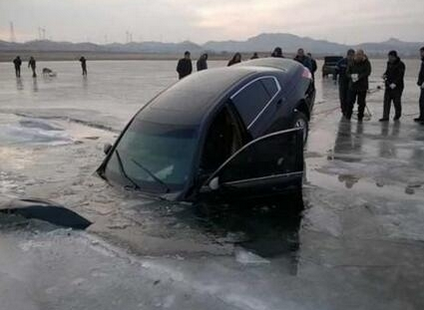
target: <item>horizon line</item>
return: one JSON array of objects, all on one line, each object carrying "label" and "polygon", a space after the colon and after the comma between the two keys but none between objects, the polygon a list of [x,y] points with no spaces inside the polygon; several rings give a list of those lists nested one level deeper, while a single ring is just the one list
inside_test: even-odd
[{"label": "horizon line", "polygon": [[340,45],[348,47],[359,46],[364,44],[375,43],[379,44],[388,42],[393,41],[398,41],[404,43],[424,43],[424,41],[403,41],[402,39],[393,37],[389,37],[385,40],[379,41],[370,41],[350,44],[346,43],[341,43],[336,41],[332,41],[325,39],[317,39],[313,37],[309,36],[300,36],[295,34],[289,33],[273,33],[261,33],[257,35],[244,39],[237,40],[233,39],[221,40],[209,40],[204,43],[198,43],[188,39],[180,41],[169,41],[151,40],[141,41],[119,42],[118,41],[103,43],[98,43],[91,41],[74,41],[47,39],[36,39],[24,41],[13,41],[1,39],[0,40],[1,41],[11,44],[24,44],[34,42],[50,42],[59,43],[82,44],[92,44],[100,46],[105,46],[109,45],[114,44],[126,45],[136,43],[136,44],[149,43],[176,44],[189,43],[194,44],[200,46],[200,47],[212,42],[246,42],[251,39],[258,37],[262,35],[289,35],[297,37],[301,39],[311,39],[315,41],[321,41]]}]

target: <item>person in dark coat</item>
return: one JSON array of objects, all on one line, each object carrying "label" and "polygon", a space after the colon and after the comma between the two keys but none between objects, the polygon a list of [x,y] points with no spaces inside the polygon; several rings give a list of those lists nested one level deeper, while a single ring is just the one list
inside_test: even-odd
[{"label": "person in dark coat", "polygon": [[318,69],[316,60],[313,58],[311,53],[309,53],[306,55],[310,58],[312,71],[311,71],[314,81],[315,79],[315,73],[317,70]]},{"label": "person in dark coat", "polygon": [[383,76],[384,81],[385,79],[385,84],[384,105],[383,116],[380,120],[380,122],[384,122],[389,120],[391,105],[392,100],[395,108],[395,115],[394,119],[395,121],[400,119],[402,110],[401,103],[401,99],[404,88],[405,65],[398,56],[397,51],[390,51],[388,54],[388,61],[386,70]]},{"label": "person in dark coat", "polygon": [[82,56],[79,60],[81,64],[82,72],[82,74],[83,76],[87,76],[87,69],[86,60],[84,56]]},{"label": "person in dark coat", "polygon": [[31,56],[29,61],[28,64],[28,68],[31,68],[33,73],[32,76],[32,77],[36,77],[37,76],[36,71],[36,61],[34,57],[32,56]]},{"label": "person in dark coat", "polygon": [[227,65],[228,67],[241,62],[242,61],[242,57],[240,53],[235,53],[233,57],[228,63]]},{"label": "person in dark coat", "polygon": [[254,53],[250,59],[253,60],[254,59],[258,59],[259,57],[258,53],[256,52],[254,52]]},{"label": "person in dark coat", "polygon": [[420,88],[420,94],[419,103],[420,115],[419,117],[414,119],[414,121],[419,122],[424,125],[424,48],[423,46],[420,50],[421,60],[422,60],[421,64],[421,68],[420,70],[417,84]]},{"label": "person in dark coat", "polygon": [[22,61],[20,57],[21,56],[17,56],[13,61],[15,69],[15,73],[17,78],[20,78],[21,73],[21,69]]},{"label": "person in dark coat", "polygon": [[355,51],[353,49],[349,49],[345,58],[344,58],[337,63],[336,68],[337,75],[339,76],[339,96],[341,111],[344,117],[348,109],[347,110],[348,104],[349,96],[349,86],[350,80],[346,73],[348,65],[353,61],[355,55]]},{"label": "person in dark coat", "polygon": [[281,47],[276,47],[273,52],[272,51],[271,57],[278,58],[284,58],[283,52]]},{"label": "person in dark coat", "polygon": [[191,74],[192,72],[192,62],[190,57],[191,55],[189,51],[186,51],[184,54],[184,58],[181,58],[178,62],[178,64],[176,69],[177,73],[178,71],[179,79],[181,79]]},{"label": "person in dark coat", "polygon": [[350,120],[353,112],[353,108],[356,100],[358,104],[358,121],[362,122],[366,105],[366,98],[367,92],[369,88],[369,77],[371,73],[371,65],[368,59],[363,50],[358,50],[355,55],[353,62],[348,65],[347,70],[347,74],[350,80],[349,85],[349,91],[348,108],[345,116],[347,120]]},{"label": "person in dark coat", "polygon": [[201,55],[196,64],[197,68],[197,71],[200,71],[208,69],[207,61],[208,57],[208,55],[209,54],[205,53]]},{"label": "person in dark coat", "polygon": [[294,60],[300,63],[305,66],[305,67],[309,69],[309,70],[312,74],[312,65],[311,61],[309,57],[305,55],[304,49],[300,48],[300,50],[299,48],[297,54],[294,59]]}]

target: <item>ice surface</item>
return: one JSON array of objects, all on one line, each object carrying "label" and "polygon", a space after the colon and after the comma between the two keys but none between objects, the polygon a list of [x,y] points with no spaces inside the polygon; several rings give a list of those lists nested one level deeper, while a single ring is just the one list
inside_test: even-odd
[{"label": "ice surface", "polygon": [[[114,140],[133,114],[158,92],[176,81],[175,62],[89,62],[89,78],[81,78],[79,62],[54,62],[47,65],[58,73],[57,77],[32,79],[29,73],[16,80],[11,63],[0,63],[0,203],[14,198],[37,197],[56,201],[94,222],[89,231],[79,233],[16,217],[0,218],[0,304],[2,309],[251,309],[403,309],[424,309],[424,269],[423,257],[424,215],[424,174],[423,153],[424,129],[411,121],[417,113],[418,89],[415,84],[418,61],[407,60],[407,73],[403,104],[404,116],[398,124],[381,125],[377,120],[381,116],[383,92],[374,90],[380,85],[385,61],[373,59],[372,94],[367,98],[371,118],[362,124],[340,122],[337,87],[331,80],[317,80],[317,101],[305,156],[306,166],[303,200],[306,208],[302,215],[285,212],[295,201],[283,199],[258,209],[249,205],[209,207],[160,203],[115,189],[92,174],[103,159],[103,144]],[[211,62],[211,66],[223,66],[224,62]],[[404,192],[408,187],[415,191],[409,195]]]}]

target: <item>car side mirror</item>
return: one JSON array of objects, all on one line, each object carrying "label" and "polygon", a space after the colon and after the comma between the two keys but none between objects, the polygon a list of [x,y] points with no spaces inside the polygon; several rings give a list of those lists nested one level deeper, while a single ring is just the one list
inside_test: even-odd
[{"label": "car side mirror", "polygon": [[109,143],[105,143],[103,149],[103,150],[106,156],[107,155],[108,155],[112,148],[112,145]]},{"label": "car side mirror", "polygon": [[220,187],[219,181],[219,177],[214,177],[209,183],[204,185],[201,187],[199,192],[202,194],[207,194],[214,191],[218,190]]},{"label": "car side mirror", "polygon": [[218,190],[220,187],[219,177],[216,177],[214,178],[210,181],[208,185],[211,190],[214,191]]}]

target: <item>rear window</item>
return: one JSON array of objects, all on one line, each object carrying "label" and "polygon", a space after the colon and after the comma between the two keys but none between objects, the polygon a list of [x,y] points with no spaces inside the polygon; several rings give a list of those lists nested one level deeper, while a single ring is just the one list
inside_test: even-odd
[{"label": "rear window", "polygon": [[329,57],[325,57],[325,64],[336,64],[342,59],[344,58],[340,56],[327,56]]},{"label": "rear window", "polygon": [[241,116],[246,126],[249,126],[251,123],[262,110],[266,105],[269,101],[271,97],[265,87],[260,80],[259,80],[249,85],[234,97],[232,99],[233,102]]}]

